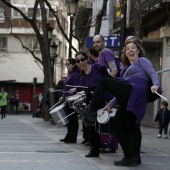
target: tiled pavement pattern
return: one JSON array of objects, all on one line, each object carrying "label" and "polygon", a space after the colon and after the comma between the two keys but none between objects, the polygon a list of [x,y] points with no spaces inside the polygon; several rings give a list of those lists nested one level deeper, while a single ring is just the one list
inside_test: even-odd
[{"label": "tiled pavement pattern", "polygon": [[68,144],[60,143],[59,139],[63,138],[66,133],[66,127],[57,127],[56,125],[52,125],[49,121],[45,121],[41,118],[33,118],[29,115],[19,114],[21,115],[9,115],[4,119],[0,119],[0,170],[130,170],[170,170],[170,139],[163,139],[165,138],[158,139],[157,136],[158,129],[142,127],[142,131],[143,137],[141,154],[142,160],[142,165],[135,167],[116,167],[113,162],[122,158],[122,151],[120,147],[116,153],[102,153],[99,158],[85,158],[84,155],[88,153],[89,147],[80,144],[82,141],[82,121],[80,120],[80,124],[77,144]]}]

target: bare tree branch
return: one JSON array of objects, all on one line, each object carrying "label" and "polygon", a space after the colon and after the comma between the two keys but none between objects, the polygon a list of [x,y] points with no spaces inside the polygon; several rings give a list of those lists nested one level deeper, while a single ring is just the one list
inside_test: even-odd
[{"label": "bare tree branch", "polygon": [[[71,44],[71,40],[68,38],[63,29],[59,20],[59,19],[57,15],[57,11],[54,11],[54,10],[51,6],[49,2],[46,0],[44,0],[50,11],[50,13],[51,11],[56,19],[56,21],[58,25],[60,30],[64,37],[68,42],[70,44]],[[71,46],[72,49],[76,52],[78,52],[76,48],[73,47],[75,46]]]},{"label": "bare tree branch", "polygon": [[98,13],[96,17],[95,33],[94,34],[96,35],[100,33],[101,25],[102,22],[102,18],[104,14],[106,11],[105,10],[107,5],[107,1],[109,0],[103,0],[103,3],[102,8]]},{"label": "bare tree branch", "polygon": [[38,60],[42,65],[42,61],[36,56],[34,52],[35,52],[35,50],[37,43],[34,45],[34,49],[32,50],[25,46],[20,38],[14,34],[13,35],[12,29],[13,27],[11,22],[5,14],[4,14],[7,20],[11,26],[11,35],[12,35],[19,40],[23,48],[30,52],[34,58],[34,59]]},{"label": "bare tree branch", "polygon": [[5,5],[9,7],[14,9],[15,10],[19,13],[21,14],[21,15],[24,19],[25,20],[30,23],[31,21],[32,20],[28,18],[21,10],[10,3],[5,0],[1,0]]}]

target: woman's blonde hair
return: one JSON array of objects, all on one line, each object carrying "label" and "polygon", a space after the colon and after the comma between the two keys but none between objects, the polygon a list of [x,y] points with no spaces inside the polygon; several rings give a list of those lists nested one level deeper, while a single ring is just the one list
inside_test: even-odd
[{"label": "woman's blonde hair", "polygon": [[126,52],[126,48],[127,44],[132,43],[134,43],[137,47],[140,52],[139,54],[139,58],[142,57],[146,56],[145,55],[145,52],[142,46],[142,42],[138,37],[132,36],[131,36],[127,37],[127,39],[125,40],[125,44],[123,49],[121,57],[122,61],[123,62],[125,67],[129,67],[131,65],[128,59],[125,54]]}]

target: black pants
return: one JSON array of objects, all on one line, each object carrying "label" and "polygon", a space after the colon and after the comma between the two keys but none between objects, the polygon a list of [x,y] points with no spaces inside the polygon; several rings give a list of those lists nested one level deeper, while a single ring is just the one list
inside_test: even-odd
[{"label": "black pants", "polygon": [[135,155],[140,156],[141,140],[142,139],[141,134],[140,127],[136,127],[136,119],[135,115],[131,113],[126,111],[127,103],[131,94],[132,86],[131,84],[114,79],[108,78],[102,78],[98,84],[98,85],[92,99],[91,104],[90,106],[91,110],[96,112],[100,107],[101,103],[105,102],[104,101],[104,94],[106,91],[110,93],[117,98],[119,102],[119,106],[116,114],[114,120],[113,127],[112,127],[115,132],[116,136],[118,139],[118,141],[121,146],[124,153],[124,157],[129,158],[135,157],[133,156]]},{"label": "black pants", "polygon": [[91,150],[96,152],[99,153],[100,145],[100,136],[96,129],[96,127],[95,122],[91,122],[88,127],[89,142],[91,146],[90,150],[91,148]]},{"label": "black pants", "polygon": [[[75,112],[75,113],[68,117],[69,121],[69,123],[67,125],[67,133],[65,137],[66,140],[71,141],[75,141],[75,142],[77,141],[77,137],[79,125],[78,120],[78,114]],[[67,103],[64,109],[67,115],[68,115],[73,112],[74,112],[74,110],[69,107],[68,103]]]},{"label": "black pants", "polygon": [[162,133],[164,129],[164,134],[167,135],[168,128],[168,124],[166,123],[164,124],[159,124],[159,134],[163,134]]},{"label": "black pants", "polygon": [[6,105],[2,106],[1,107],[1,119],[4,117],[6,117]]}]

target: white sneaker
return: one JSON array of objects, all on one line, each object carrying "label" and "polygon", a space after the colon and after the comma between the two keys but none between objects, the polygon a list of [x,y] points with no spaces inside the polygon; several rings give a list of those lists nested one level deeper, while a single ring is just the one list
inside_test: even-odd
[{"label": "white sneaker", "polygon": [[157,138],[161,138],[161,134],[158,134]]},{"label": "white sneaker", "polygon": [[166,136],[165,134],[165,138],[168,138],[167,134]]}]

